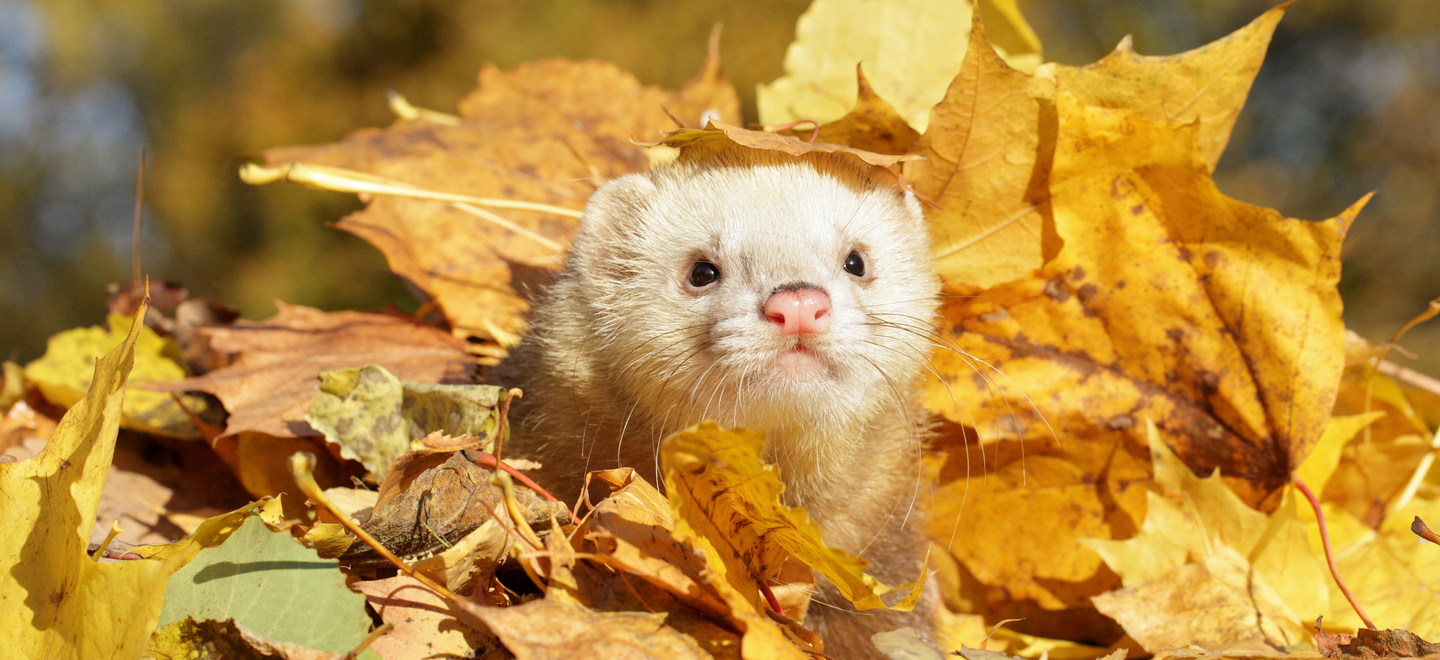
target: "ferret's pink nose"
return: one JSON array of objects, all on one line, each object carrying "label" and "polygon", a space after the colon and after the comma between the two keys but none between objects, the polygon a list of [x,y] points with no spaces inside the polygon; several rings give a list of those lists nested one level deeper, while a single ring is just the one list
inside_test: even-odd
[{"label": "ferret's pink nose", "polygon": [[776,292],[769,297],[763,307],[764,316],[784,335],[804,335],[820,333],[828,328],[831,303],[827,293],[814,288],[802,288],[793,290]]}]

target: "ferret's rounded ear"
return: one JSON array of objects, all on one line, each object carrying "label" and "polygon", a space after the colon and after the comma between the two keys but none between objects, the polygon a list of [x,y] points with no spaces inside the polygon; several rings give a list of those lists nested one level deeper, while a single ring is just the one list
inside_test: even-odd
[{"label": "ferret's rounded ear", "polygon": [[650,196],[656,192],[656,187],[647,174],[630,174],[609,181],[594,192],[588,201],[581,219],[581,233],[612,236],[626,232],[626,220],[637,217],[648,203]]},{"label": "ferret's rounded ear", "polygon": [[624,237],[633,230],[634,221],[643,211],[657,190],[648,174],[630,174],[612,180],[595,191],[586,204],[580,223],[580,227],[571,248],[571,258],[593,267],[603,267],[617,256],[612,253],[617,247],[630,244]]}]

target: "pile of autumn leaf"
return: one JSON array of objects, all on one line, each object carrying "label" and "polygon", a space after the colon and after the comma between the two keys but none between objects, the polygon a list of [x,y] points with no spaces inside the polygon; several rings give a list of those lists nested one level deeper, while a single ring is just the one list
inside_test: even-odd
[{"label": "pile of autumn leaf", "polygon": [[[1,465],[0,593],[6,604],[0,643],[23,657],[336,657],[367,645],[365,657],[547,657],[806,658],[823,644],[800,624],[817,571],[863,608],[913,606],[918,585],[879,585],[855,558],[825,546],[804,513],[777,505],[777,471],[759,460],[760,435],[706,425],[673,436],[662,448],[665,494],[623,469],[591,474],[607,497],[569,511],[523,477],[528,462],[504,457],[506,391],[470,384],[522,334],[529,293],[560,263],[587,196],[603,180],[645,168],[700,140],[796,153],[837,149],[898,173],[927,202],[946,301],[923,399],[940,424],[930,464],[940,483],[929,505],[941,651],[986,648],[1028,657],[1091,658],[1111,653],[1246,657],[1345,653],[1344,636],[1331,635],[1364,625],[1328,572],[1316,516],[1294,483],[1317,493],[1340,575],[1375,626],[1440,637],[1440,550],[1410,534],[1412,517],[1440,521],[1440,484],[1430,470],[1440,436],[1440,383],[1386,362],[1387,350],[1345,332],[1337,288],[1341,241],[1365,200],[1326,222],[1299,221],[1222,196],[1211,179],[1283,7],[1215,43],[1174,57],[1140,57],[1126,43],[1087,68],[1041,64],[1038,41],[1009,0],[980,2],[990,41],[966,3],[817,1],[799,24],[782,79],[759,89],[762,130],[739,129],[739,103],[714,50],[700,76],[677,93],[646,87],[605,62],[540,61],[503,72],[487,67],[455,117],[391,101],[401,120],[324,146],[274,149],[241,173],[252,184],[284,179],[362,195],[369,205],[335,225],[375,244],[392,267],[433,300],[420,314],[329,312],[282,304],[275,318],[251,323],[174,285],[154,285],[147,310],[139,282],[117,289],[109,326],[56,334],[44,357],[22,368],[6,364],[0,442],[14,461]],[[940,657],[901,631],[875,641],[894,657]],[[402,559],[407,575],[338,523],[351,517]],[[775,584],[783,616],[766,603],[761,581]]]}]

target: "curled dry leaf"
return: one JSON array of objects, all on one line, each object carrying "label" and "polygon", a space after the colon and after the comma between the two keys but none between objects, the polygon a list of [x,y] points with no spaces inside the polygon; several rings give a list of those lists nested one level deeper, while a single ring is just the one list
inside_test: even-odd
[{"label": "curled dry leaf", "polygon": [[606,565],[639,577],[671,593],[679,600],[701,612],[721,618],[728,617],[730,608],[705,583],[701,576],[706,569],[705,560],[695,552],[693,546],[673,536],[673,524],[666,499],[651,485],[636,476],[630,468],[608,471],[620,486],[615,491],[599,502],[585,518],[576,535],[595,543],[596,553],[607,557]]},{"label": "curled dry leaf", "polygon": [[[474,553],[497,560],[510,544],[501,528],[484,526],[493,520],[493,514],[504,515],[503,492],[490,481],[491,471],[477,465],[463,452],[410,452],[401,457],[386,475],[381,485],[373,512],[362,528],[400,557],[410,559],[435,555],[463,544]],[[434,569],[439,577],[468,586],[493,571],[493,564],[458,551],[435,561]],[[563,505],[547,502],[528,489],[516,488],[517,502],[530,526],[547,526],[552,512],[563,516]],[[352,544],[341,558],[342,564],[358,569],[388,568],[391,564],[366,544]]]},{"label": "curled dry leaf", "polygon": [[[563,259],[563,251],[589,193],[606,180],[647,167],[645,151],[629,142],[675,124],[667,113],[696,126],[706,117],[739,120],[738,96],[719,68],[718,53],[713,52],[700,76],[677,93],[642,85],[630,74],[606,62],[545,60],[502,72],[489,65],[480,72],[478,88],[460,102],[461,122],[446,125],[420,119],[400,120],[387,129],[363,129],[332,145],[272,149],[265,153],[266,164],[276,168],[298,163],[345,168],[407,190],[406,196],[373,195],[365,208],[335,225],[374,244],[386,257],[391,269],[430,295],[444,313],[456,335],[512,343],[524,331],[529,295]],[[453,200],[456,195],[518,202],[528,208],[500,208]],[[273,174],[255,180],[273,180]]]},{"label": "curled dry leaf", "polygon": [[1354,634],[1327,634],[1320,627],[1320,620],[1316,619],[1316,646],[1325,657],[1340,660],[1374,660],[1380,658],[1412,658],[1440,656],[1440,643],[1432,643],[1409,631],[1389,629],[1385,630],[1360,629]]}]

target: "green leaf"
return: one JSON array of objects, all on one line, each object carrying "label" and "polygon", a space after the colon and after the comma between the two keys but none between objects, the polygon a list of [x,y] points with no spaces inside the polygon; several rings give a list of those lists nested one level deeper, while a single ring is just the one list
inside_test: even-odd
[{"label": "green leaf", "polygon": [[170,579],[159,621],[161,627],[188,617],[199,621],[232,619],[245,628],[272,639],[336,653],[348,653],[366,636],[371,623],[364,607],[364,597],[349,590],[335,560],[323,560],[284,533],[271,532],[256,515],[252,515],[220,546],[205,550]]}]

